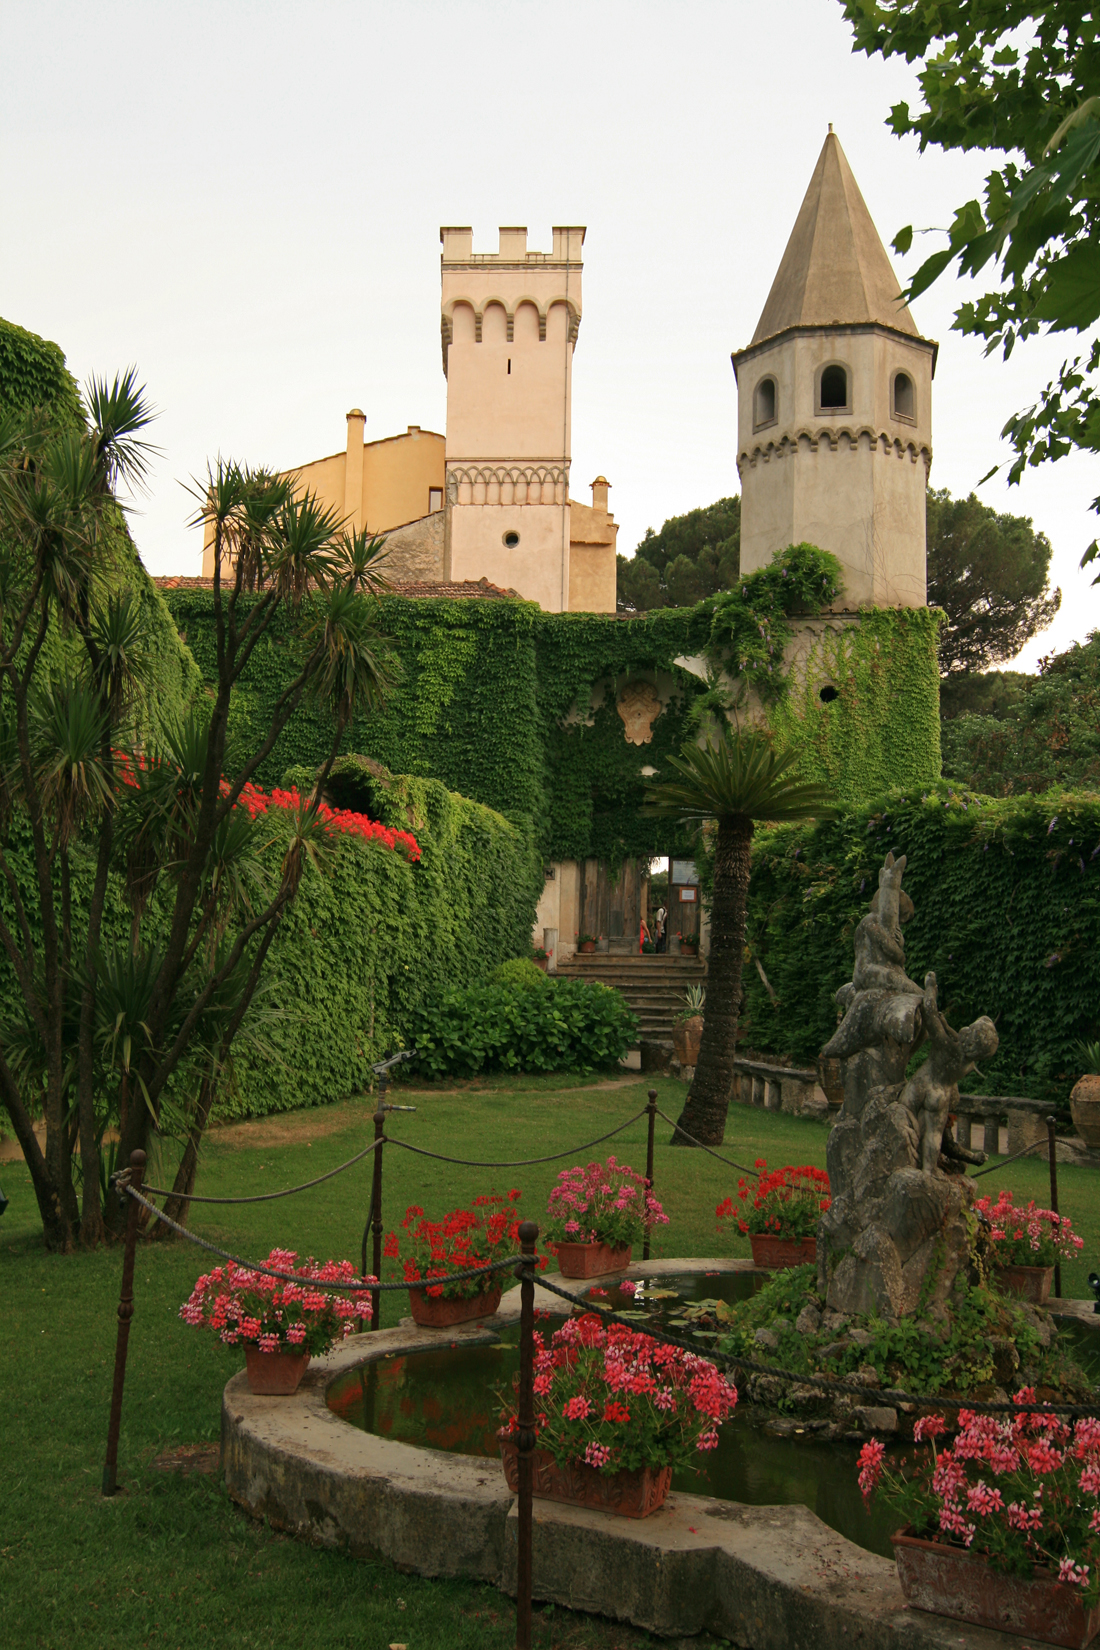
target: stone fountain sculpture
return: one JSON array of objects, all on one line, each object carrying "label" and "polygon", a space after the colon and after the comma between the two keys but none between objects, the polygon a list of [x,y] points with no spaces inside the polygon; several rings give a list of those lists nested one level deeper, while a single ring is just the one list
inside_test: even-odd
[{"label": "stone fountain sculpture", "polygon": [[[972,1185],[961,1172],[965,1162],[984,1161],[983,1156],[958,1146],[945,1129],[958,1100],[958,1080],[997,1050],[998,1038],[993,1022],[985,1015],[956,1033],[938,1008],[936,976],[928,972],[922,986],[907,977],[902,925],[915,910],[901,885],[907,858],[890,853],[879,875],[879,887],[856,931],[853,979],[835,994],[844,1017],[821,1056],[843,1060],[845,1100],[826,1147],[833,1202],[820,1223],[818,1235],[819,1288],[834,1311],[898,1318],[920,1309],[926,1317],[945,1317],[952,1288],[969,1267]],[[925,1041],[930,1045],[925,1063],[906,1081],[906,1065]]]}]

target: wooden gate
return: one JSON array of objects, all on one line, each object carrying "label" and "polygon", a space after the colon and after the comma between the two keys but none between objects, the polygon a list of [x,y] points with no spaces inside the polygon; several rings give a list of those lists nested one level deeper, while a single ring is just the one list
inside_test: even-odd
[{"label": "wooden gate", "polygon": [[606,941],[609,952],[624,954],[638,954],[639,937],[648,870],[648,860],[629,859],[613,869],[595,858],[584,860],[580,888],[578,930]]}]

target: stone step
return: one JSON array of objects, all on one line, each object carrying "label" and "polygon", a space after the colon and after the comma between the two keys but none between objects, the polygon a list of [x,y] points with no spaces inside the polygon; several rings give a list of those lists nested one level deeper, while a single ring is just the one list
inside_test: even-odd
[{"label": "stone step", "polygon": [[578,954],[559,966],[557,973],[563,978],[584,978],[608,985],[622,993],[639,1020],[638,1041],[671,1048],[673,1022],[683,1003],[683,995],[688,985],[706,983],[706,963],[697,958],[663,955],[635,956],[600,953]]}]

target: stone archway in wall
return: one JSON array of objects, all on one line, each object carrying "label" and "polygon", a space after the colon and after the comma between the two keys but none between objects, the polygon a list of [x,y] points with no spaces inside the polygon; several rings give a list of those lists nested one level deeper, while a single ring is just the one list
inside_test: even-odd
[{"label": "stone archway in wall", "polygon": [[593,857],[582,862],[578,893],[578,932],[599,936],[604,943],[599,947],[612,953],[637,955],[639,948],[640,924],[644,913],[648,874],[648,860],[631,858],[615,868]]}]

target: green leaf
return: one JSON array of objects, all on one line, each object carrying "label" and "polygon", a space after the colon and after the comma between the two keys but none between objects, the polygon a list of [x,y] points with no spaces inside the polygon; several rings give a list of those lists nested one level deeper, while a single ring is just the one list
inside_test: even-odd
[{"label": "green leaf", "polygon": [[1047,273],[1041,298],[1034,308],[1038,317],[1051,323],[1051,331],[1072,330],[1081,331],[1090,326],[1100,317],[1100,246],[1089,243],[1076,246],[1058,260]]}]

